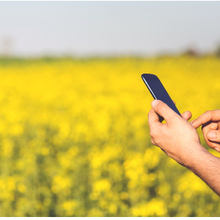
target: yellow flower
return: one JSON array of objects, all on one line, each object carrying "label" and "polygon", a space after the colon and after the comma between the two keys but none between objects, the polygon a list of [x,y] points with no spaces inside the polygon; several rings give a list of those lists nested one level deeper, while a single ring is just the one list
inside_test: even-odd
[{"label": "yellow flower", "polygon": [[[173,160],[168,158],[159,148],[152,146],[149,133],[148,118],[147,114],[151,108],[150,104],[153,99],[139,76],[144,72],[150,72],[158,75],[171,97],[175,102],[181,113],[187,110],[191,111],[194,119],[209,109],[220,109],[218,99],[220,92],[219,80],[220,62],[218,58],[210,56],[197,58],[180,56],[179,57],[139,58],[85,59],[58,59],[8,60],[0,59],[0,198],[1,202],[0,211],[0,216],[169,216],[220,216],[219,199],[205,183],[192,173],[186,170]],[[215,156],[220,157],[215,151],[210,150]],[[205,141],[201,138],[202,144],[206,147]],[[201,128],[198,132],[202,138]]]}]

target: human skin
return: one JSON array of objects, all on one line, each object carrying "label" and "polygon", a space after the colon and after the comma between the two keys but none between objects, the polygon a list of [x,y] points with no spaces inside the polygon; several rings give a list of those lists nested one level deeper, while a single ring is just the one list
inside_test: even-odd
[{"label": "human skin", "polygon": [[[208,185],[220,196],[220,159],[216,157],[211,154],[201,145],[199,137],[195,127],[188,121],[192,116],[190,112],[186,112],[182,114],[182,117],[177,114],[164,103],[158,100],[154,100],[152,103],[152,108],[148,114],[148,118],[150,129],[151,140],[153,144],[161,148],[167,155],[175,160],[182,165],[188,168],[203,180]],[[192,123],[196,123],[195,125],[199,127],[200,121],[202,120],[196,120]],[[159,115],[165,119],[166,123],[161,123]]]},{"label": "human skin", "polygon": [[211,111],[208,111],[203,114],[196,119],[191,122],[192,126],[197,129],[198,127],[202,126],[202,130],[204,138],[209,147],[216,150],[216,151],[220,152],[220,110],[215,110]]}]

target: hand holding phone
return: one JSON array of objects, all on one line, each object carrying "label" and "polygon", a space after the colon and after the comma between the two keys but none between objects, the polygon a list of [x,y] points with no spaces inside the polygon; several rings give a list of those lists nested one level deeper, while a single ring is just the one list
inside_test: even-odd
[{"label": "hand holding phone", "polygon": [[142,74],[141,76],[143,80],[147,87],[154,99],[160,100],[167,104],[172,110],[181,116],[180,112],[179,112],[169,95],[159,79],[156,75],[150,74]]}]

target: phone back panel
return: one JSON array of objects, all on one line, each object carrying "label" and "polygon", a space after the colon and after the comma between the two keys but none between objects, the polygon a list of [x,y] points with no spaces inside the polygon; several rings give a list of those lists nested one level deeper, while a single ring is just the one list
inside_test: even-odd
[{"label": "phone back panel", "polygon": [[141,76],[144,82],[152,95],[154,99],[160,100],[167,104],[170,108],[178,114],[181,115],[180,113],[173,102],[166,90],[157,76],[152,74],[142,74],[142,76]]}]

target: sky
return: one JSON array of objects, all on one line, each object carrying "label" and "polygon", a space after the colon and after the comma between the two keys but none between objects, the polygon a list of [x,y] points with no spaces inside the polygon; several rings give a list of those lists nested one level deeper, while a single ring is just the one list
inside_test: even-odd
[{"label": "sky", "polygon": [[0,1],[0,53],[9,53],[16,56],[71,55],[79,56],[130,55],[155,55],[163,53],[178,53],[189,48],[194,48],[200,52],[213,51],[220,43],[220,2],[192,2],[188,1],[182,2],[158,2],[142,1],[138,2],[124,1],[118,2],[114,1],[110,2],[101,1],[95,2],[78,2],[74,1],[60,2],[4,2]]}]

